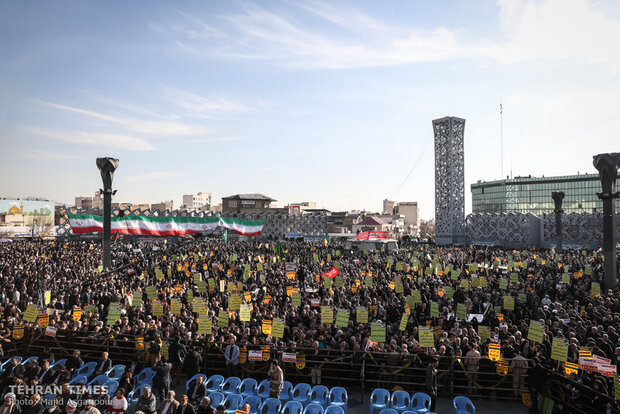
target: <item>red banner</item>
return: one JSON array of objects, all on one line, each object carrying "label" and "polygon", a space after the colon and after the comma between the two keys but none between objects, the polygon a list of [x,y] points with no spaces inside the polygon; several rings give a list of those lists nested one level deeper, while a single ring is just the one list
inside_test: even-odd
[{"label": "red banner", "polygon": [[331,279],[332,279],[340,273],[340,272],[337,268],[333,267],[332,268],[329,272],[327,272],[322,274],[323,277],[328,277]]},{"label": "red banner", "polygon": [[388,231],[367,231],[369,232],[365,232],[359,233],[357,235],[357,240],[369,240],[384,239],[388,239],[389,237],[390,232]]}]

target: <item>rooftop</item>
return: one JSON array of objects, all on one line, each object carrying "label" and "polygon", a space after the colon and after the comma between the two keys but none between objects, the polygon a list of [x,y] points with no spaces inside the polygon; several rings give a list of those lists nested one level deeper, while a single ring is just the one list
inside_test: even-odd
[{"label": "rooftop", "polygon": [[223,197],[223,199],[230,199],[249,200],[253,200],[274,201],[278,201],[262,194],[258,193],[248,193],[246,194],[237,194],[226,197]]}]

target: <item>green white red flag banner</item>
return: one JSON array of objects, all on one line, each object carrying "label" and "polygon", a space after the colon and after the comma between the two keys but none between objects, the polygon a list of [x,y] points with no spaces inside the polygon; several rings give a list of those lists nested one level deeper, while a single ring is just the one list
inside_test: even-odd
[{"label": "green white red flag banner", "polygon": [[[246,236],[256,236],[261,234],[265,221],[250,221],[233,218],[213,217],[157,217],[131,216],[111,217],[111,233],[138,235],[165,236],[177,236],[208,231],[221,227]],[[74,214],[67,214],[73,233],[77,234],[103,232],[103,220],[102,216]]]}]

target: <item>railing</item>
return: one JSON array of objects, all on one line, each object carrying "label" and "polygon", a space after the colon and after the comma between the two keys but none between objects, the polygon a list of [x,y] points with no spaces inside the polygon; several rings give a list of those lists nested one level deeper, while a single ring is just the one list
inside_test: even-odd
[{"label": "railing", "polygon": [[[342,386],[352,391],[360,392],[362,402],[366,401],[365,394],[369,394],[375,388],[395,389],[400,388],[410,392],[425,391],[425,376],[430,357],[424,353],[401,355],[396,353],[356,352],[345,350],[320,350],[316,355],[314,349],[274,349],[269,350],[269,358],[281,359],[282,352],[291,352],[305,355],[305,365],[299,367],[292,363],[282,363],[285,379],[292,382],[320,383],[329,386]],[[4,346],[7,355],[41,356],[45,347],[49,347],[57,359],[69,356],[77,348],[84,360],[97,360],[103,351],[107,351],[113,362],[129,365],[136,363],[138,369],[146,365],[149,343],[137,349],[135,340],[120,340],[110,337],[95,338],[81,335],[78,331],[75,335],[59,332],[56,337],[44,336],[40,329],[33,331],[27,328],[24,337],[19,340],[13,340]],[[482,398],[514,399],[513,378],[512,371],[503,376],[497,372],[495,363],[485,358],[481,358],[478,372],[468,372],[465,366],[465,358],[438,357],[438,395],[476,395]],[[194,348],[201,354],[203,361],[199,371],[209,375],[218,374],[226,375],[224,352],[226,344],[215,344],[202,341],[193,343]],[[265,377],[269,367],[269,361],[250,361],[246,354],[246,361],[238,366],[240,377],[252,377],[258,379]],[[260,350],[260,346],[250,346],[246,350]],[[527,384],[527,377],[523,375],[523,384]]]}]

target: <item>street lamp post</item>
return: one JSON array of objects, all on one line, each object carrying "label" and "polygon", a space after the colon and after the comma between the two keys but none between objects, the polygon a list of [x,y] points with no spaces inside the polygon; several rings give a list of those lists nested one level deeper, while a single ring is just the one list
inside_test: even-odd
[{"label": "street lamp post", "polygon": [[103,264],[104,268],[111,268],[110,242],[111,222],[111,196],[117,192],[112,190],[112,182],[114,177],[114,173],[119,164],[119,160],[111,157],[106,157],[102,158],[97,158],[96,162],[97,166],[100,171],[103,183],[103,188],[101,191],[103,194],[103,244]]},{"label": "street lamp post", "polygon": [[561,192],[552,192],[552,197],[554,201],[555,205],[554,211],[556,218],[556,251],[561,253],[563,250],[563,237],[562,214],[563,212],[562,207],[562,203],[566,193],[559,191]]},{"label": "street lamp post", "polygon": [[615,288],[617,275],[616,270],[616,242],[615,211],[615,199],[618,198],[620,193],[616,191],[616,182],[618,170],[620,166],[620,153],[606,153],[593,156],[593,165],[599,171],[602,187],[602,192],[597,194],[598,198],[603,201],[603,247],[605,276],[604,283],[605,289],[611,289]]}]

